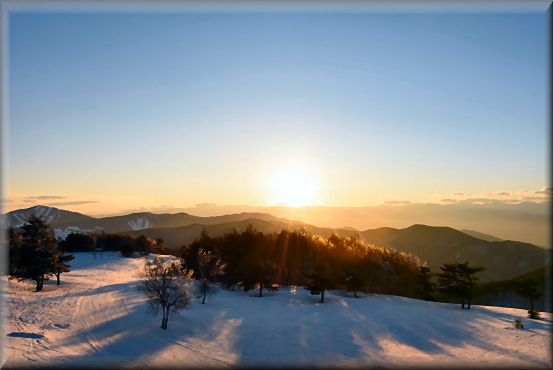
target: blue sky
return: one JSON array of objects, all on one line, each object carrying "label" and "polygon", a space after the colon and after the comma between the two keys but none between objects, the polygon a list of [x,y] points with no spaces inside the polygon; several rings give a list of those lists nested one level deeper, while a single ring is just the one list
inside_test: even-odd
[{"label": "blue sky", "polygon": [[373,205],[393,200],[432,201],[459,192],[474,196],[488,192],[537,190],[547,185],[547,64],[546,13],[481,13],[382,13],[136,14],[87,14],[15,13],[10,16],[9,39],[9,192],[15,196],[51,194],[96,201],[104,209],[165,204],[188,206],[197,203],[264,205],[271,200],[270,178],[291,168],[308,173],[314,184],[312,200],[331,205]]}]

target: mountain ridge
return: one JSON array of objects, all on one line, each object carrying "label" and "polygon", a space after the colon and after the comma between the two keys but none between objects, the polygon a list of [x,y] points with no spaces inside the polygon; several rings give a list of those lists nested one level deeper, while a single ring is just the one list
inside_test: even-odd
[{"label": "mountain ridge", "polygon": [[128,234],[136,236],[143,235],[153,238],[164,238],[167,248],[179,248],[197,238],[204,228],[213,237],[235,230],[240,231],[251,225],[257,230],[267,233],[278,232],[283,229],[297,230],[302,229],[323,237],[336,233],[342,237],[358,237],[365,243],[383,247],[391,247],[397,250],[413,254],[432,268],[433,272],[438,272],[441,265],[455,261],[464,262],[483,266],[487,269],[479,275],[483,281],[505,280],[538,268],[550,262],[549,251],[533,244],[510,240],[492,241],[484,240],[447,226],[431,226],[417,223],[402,229],[383,227],[361,231],[351,228],[326,228],[273,216],[267,213],[247,212],[218,216],[201,217],[182,212],[174,214],[167,213],[161,214],[146,212],[139,212],[125,215],[96,218],[51,207],[37,206],[31,208],[9,212],[8,217],[11,226],[17,226],[23,219],[25,215],[29,216],[33,210],[49,217],[57,238],[65,238],[70,232],[91,233],[99,232]]}]

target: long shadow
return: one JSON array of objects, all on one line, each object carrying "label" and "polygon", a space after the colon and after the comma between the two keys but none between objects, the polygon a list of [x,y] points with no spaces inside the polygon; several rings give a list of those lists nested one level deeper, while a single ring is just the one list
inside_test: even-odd
[{"label": "long shadow", "polygon": [[[168,329],[164,330],[160,328],[161,320],[161,314],[154,315],[145,302],[128,307],[129,314],[102,323],[87,330],[78,332],[66,338],[62,346],[82,341],[87,338],[100,341],[100,345],[84,355],[76,356],[69,360],[73,364],[112,366],[118,366],[137,361],[140,358],[146,359],[175,344],[188,338],[199,338],[206,337],[207,333],[214,332],[213,327],[217,327],[217,322],[222,319],[221,315],[217,316],[213,310],[206,310],[208,314],[198,315],[202,312],[197,312],[193,315],[188,315],[187,311],[181,314],[172,313],[169,318]],[[59,365],[67,365],[67,359],[63,359]],[[102,344],[106,341],[110,342]]]},{"label": "long shadow", "polygon": [[[302,294],[293,295],[286,291],[264,298],[240,297],[227,298],[233,295],[242,296],[240,292],[225,291],[216,296],[205,305],[197,304],[180,316],[172,315],[169,319],[169,327],[166,332],[159,328],[162,317],[150,315],[146,304],[138,303],[129,307],[129,314],[110,320],[66,338],[65,344],[82,341],[84,336],[109,341],[83,356],[76,356],[73,360],[83,364],[123,365],[141,358],[145,360],[178,343],[190,343],[190,340],[211,341],[218,337],[232,320],[237,324],[228,335],[231,345],[227,350],[237,355],[239,364],[250,366],[277,366],[327,364],[351,361],[357,363],[363,362],[379,365],[378,353],[385,350],[381,347],[383,340],[390,340],[430,355],[450,354],[444,346],[459,347],[470,345],[542,366],[547,364],[519,351],[503,348],[482,338],[476,330],[481,330],[480,320],[489,321],[490,317],[503,320],[511,324],[517,316],[493,311],[478,306],[469,311],[450,305],[438,305],[434,303],[384,296],[355,299],[328,294],[324,304],[318,304],[319,297]],[[87,293],[91,295],[115,290],[128,291],[130,282],[102,287]],[[534,329],[541,330],[552,328],[550,322],[539,322]],[[194,351],[194,346],[185,346],[189,351]]]}]

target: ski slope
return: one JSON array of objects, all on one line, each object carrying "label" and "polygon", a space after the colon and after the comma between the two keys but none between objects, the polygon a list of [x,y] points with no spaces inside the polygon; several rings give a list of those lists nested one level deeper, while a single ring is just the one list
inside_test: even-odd
[{"label": "ski slope", "polygon": [[[551,313],[543,313],[540,320],[527,319],[525,310],[506,308],[475,306],[469,311],[460,309],[458,305],[435,303],[393,296],[369,295],[356,299],[341,292],[327,293],[325,305],[317,303],[319,298],[302,289],[284,289],[261,298],[253,296],[258,292],[220,291],[203,306],[196,301],[190,308],[170,317],[167,330],[160,329],[161,316],[152,314],[142,296],[136,289],[136,272],[143,262],[143,258],[123,258],[112,252],[95,257],[86,253],[76,253],[72,272],[62,275],[62,286],[55,286],[55,280],[45,283],[43,292],[35,293],[33,282],[8,282],[7,300],[10,311],[1,337],[5,347],[4,366],[160,366],[253,366],[258,365],[375,366],[390,367],[413,366],[450,366],[551,367]],[[522,319],[525,329],[515,329],[512,324],[516,318]]]}]

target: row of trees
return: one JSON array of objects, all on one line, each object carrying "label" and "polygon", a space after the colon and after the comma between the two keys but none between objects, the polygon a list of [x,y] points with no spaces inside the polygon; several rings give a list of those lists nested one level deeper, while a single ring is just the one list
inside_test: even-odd
[{"label": "row of trees", "polygon": [[10,227],[8,231],[9,243],[9,272],[10,278],[21,280],[30,279],[36,281],[36,292],[41,291],[45,280],[49,280],[50,276],[56,276],[58,286],[60,284],[60,275],[65,272],[69,272],[71,268],[69,262],[75,258],[71,253],[78,252],[93,252],[96,259],[96,251],[119,251],[125,256],[129,257],[137,254],[144,255],[151,253],[165,253],[164,243],[162,239],[153,240],[144,236],[135,237],[127,235],[107,234],[94,234],[90,235],[74,233],[68,235],[65,240],[58,242],[55,238],[52,230],[45,220],[35,215],[32,215],[20,229]]},{"label": "row of trees", "polygon": [[373,246],[368,246],[355,237],[342,238],[335,234],[326,239],[303,231],[283,230],[279,233],[265,234],[248,227],[244,232],[234,231],[222,236],[212,238],[204,231],[196,241],[181,248],[182,269],[201,281],[204,293],[208,295],[210,283],[220,282],[227,288],[240,288],[246,291],[257,288],[261,297],[264,290],[273,290],[280,286],[304,286],[314,294],[320,294],[323,303],[325,290],[334,289],[350,290],[356,297],[358,292],[368,292],[401,295],[411,297],[417,296],[418,288],[417,276],[420,264],[419,260],[413,255]]},{"label": "row of trees", "polygon": [[9,228],[9,271],[10,277],[20,280],[30,279],[36,281],[36,291],[42,291],[44,280],[48,280],[50,275],[55,275],[57,279],[57,285],[60,285],[60,274],[71,270],[69,263],[74,257],[60,249],[47,223],[42,219],[33,215],[29,219],[27,223],[23,225],[21,233],[13,228]]},{"label": "row of trees", "polygon": [[71,233],[62,241],[59,244],[60,249],[68,253],[79,252],[114,251],[120,251],[123,256],[130,257],[138,254],[143,256],[149,253],[162,254],[166,253],[164,242],[161,238],[154,240],[148,237],[142,235],[137,237],[130,235],[108,234],[103,233],[89,234]]}]

